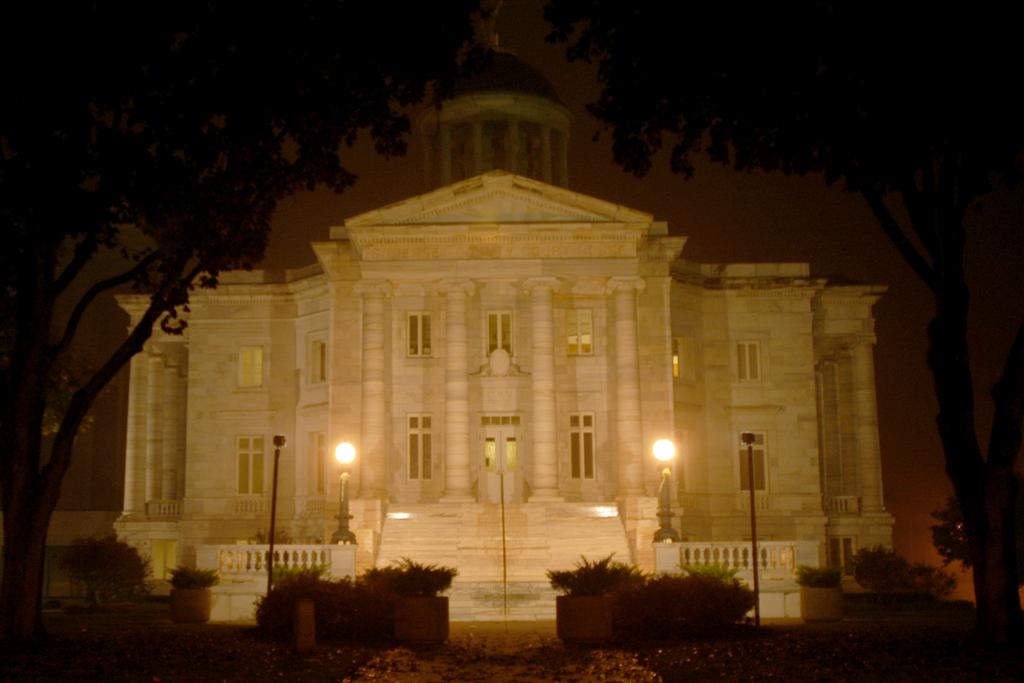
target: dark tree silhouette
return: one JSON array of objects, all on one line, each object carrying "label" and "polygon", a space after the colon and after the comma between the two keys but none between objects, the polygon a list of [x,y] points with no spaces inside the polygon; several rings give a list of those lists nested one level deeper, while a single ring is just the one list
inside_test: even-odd
[{"label": "dark tree silhouette", "polygon": [[[409,125],[402,109],[422,99],[434,78],[450,85],[461,50],[471,34],[476,1],[402,4],[305,0],[256,4],[218,0],[155,3],[103,0],[85,3],[8,3],[0,13],[5,30],[0,46],[3,104],[0,108],[0,225],[6,242],[0,254],[0,328],[6,335],[0,360],[0,475],[5,547],[0,599],[0,638],[11,643],[41,636],[40,599],[46,530],[71,460],[74,437],[96,396],[143,345],[157,322],[167,331],[181,330],[191,287],[214,287],[221,270],[250,267],[263,256],[274,206],[290,193],[322,184],[340,192],[356,179],[342,164],[343,150],[364,130],[381,154],[401,154]],[[78,373],[51,440],[42,440],[47,389],[75,341],[81,321],[97,298],[116,288],[130,288],[152,296],[122,344],[92,352],[102,356],[95,367]]]},{"label": "dark tree silhouette", "polygon": [[652,155],[667,146],[672,170],[691,177],[697,153],[737,169],[819,174],[862,197],[900,254],[931,292],[936,309],[928,330],[928,359],[939,407],[937,422],[948,474],[963,510],[973,568],[979,635],[995,642],[1021,638],[1023,625],[1017,590],[1013,512],[1018,491],[1013,467],[1020,449],[1024,396],[1024,324],[1020,325],[993,393],[995,421],[984,453],[975,426],[974,390],[967,341],[970,292],[965,277],[965,249],[969,236],[965,213],[998,182],[1017,180],[1022,170],[1024,108],[1018,95],[1024,57],[1010,28],[1017,25],[1009,7],[987,2],[965,4],[801,1],[782,3],[677,3],[669,17],[664,3],[650,1],[550,0],[544,13],[554,27],[549,39],[568,43],[567,58],[597,61],[603,91],[590,110],[611,129],[615,161],[638,176],[650,169]]}]

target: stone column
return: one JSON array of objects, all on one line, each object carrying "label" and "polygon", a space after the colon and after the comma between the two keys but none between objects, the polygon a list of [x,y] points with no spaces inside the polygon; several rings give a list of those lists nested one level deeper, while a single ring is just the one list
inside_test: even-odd
[{"label": "stone column", "polygon": [[147,389],[148,354],[144,351],[133,356],[130,365],[127,426],[126,443],[126,455],[123,514],[141,514],[145,508],[145,471],[147,455]]},{"label": "stone column", "polygon": [[541,130],[543,181],[549,184],[555,184],[552,174],[551,139],[551,129],[547,126],[543,126]]},{"label": "stone column", "polygon": [[177,465],[179,458],[178,447],[179,443],[178,434],[181,422],[181,417],[179,411],[179,398],[180,392],[177,362],[169,357],[167,363],[163,369],[164,373],[163,424],[162,465],[161,488],[162,498],[166,500],[177,500],[179,495],[177,488]]},{"label": "stone column", "polygon": [[531,295],[531,331],[533,342],[532,356],[533,442],[533,491],[530,499],[534,501],[559,500],[556,440],[554,349],[552,302],[553,291],[558,285],[557,278],[534,278],[526,281],[525,285]]},{"label": "stone column", "polygon": [[384,298],[390,291],[390,285],[384,281],[362,281],[355,288],[363,297],[361,412],[361,441],[357,460],[361,477],[359,493],[364,498],[382,498],[386,495],[385,484],[387,474],[385,378],[384,317]]},{"label": "stone column", "polygon": [[452,183],[451,165],[451,127],[448,123],[440,125],[439,142],[440,166],[439,164],[440,181],[438,185],[442,187]]},{"label": "stone column", "polygon": [[643,288],[644,281],[635,277],[615,277],[608,280],[608,288],[614,297],[614,319],[616,390],[616,414],[618,495],[641,495],[643,491],[643,452],[640,410],[640,397],[638,351],[637,291]]},{"label": "stone column", "polygon": [[853,410],[855,417],[855,424],[862,509],[866,512],[876,512],[884,510],[881,473],[874,363],[873,358],[873,340],[862,339],[851,349]]},{"label": "stone column", "polygon": [[444,501],[465,502],[472,501],[470,473],[469,405],[467,327],[467,299],[472,290],[472,282],[461,279],[454,279],[441,282],[441,291],[446,299],[445,356],[445,490]]},{"label": "stone column", "polygon": [[146,447],[145,502],[161,499],[163,440],[163,407],[164,361],[162,354],[152,353],[148,359],[147,413],[146,428]]}]

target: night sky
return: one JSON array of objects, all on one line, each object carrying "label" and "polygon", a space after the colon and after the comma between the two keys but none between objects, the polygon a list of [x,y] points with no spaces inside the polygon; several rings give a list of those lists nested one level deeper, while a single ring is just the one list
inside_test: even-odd
[{"label": "night sky", "polygon": [[[896,549],[914,560],[938,563],[929,535],[930,511],[941,506],[950,491],[934,421],[935,401],[925,359],[925,329],[933,307],[928,292],[894,251],[859,197],[825,185],[821,178],[738,173],[719,166],[700,166],[693,181],[671,174],[665,157],[657,158],[648,177],[637,180],[612,164],[609,135],[593,140],[600,124],[585,112],[585,104],[598,96],[596,69],[586,64],[567,64],[561,47],[546,44],[541,0],[506,1],[498,21],[499,45],[545,73],[575,117],[569,151],[570,189],[650,213],[669,224],[670,233],[689,237],[682,257],[699,262],[809,262],[813,275],[889,285],[888,292],[876,308],[878,398],[886,507],[896,517],[895,537]],[[971,339],[982,448],[986,446],[991,408],[988,396],[1024,311],[1019,275],[1024,271],[1021,228],[1024,223],[1024,191],[1001,191],[987,197],[983,208],[971,213],[968,270],[974,295]],[[387,161],[375,156],[364,139],[345,157],[346,166],[360,177],[342,196],[326,191],[296,195],[279,206],[264,268],[289,268],[315,261],[309,242],[327,239],[329,227],[349,217],[423,192],[422,152],[413,136],[408,157]]]}]

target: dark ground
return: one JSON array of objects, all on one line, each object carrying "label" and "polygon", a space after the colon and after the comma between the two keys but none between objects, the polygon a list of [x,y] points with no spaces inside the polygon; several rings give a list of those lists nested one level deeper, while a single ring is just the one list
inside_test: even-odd
[{"label": "dark ground", "polygon": [[0,653],[0,680],[7,681],[359,681],[746,681],[994,681],[1024,681],[1024,655],[1019,651],[985,649],[970,642],[970,612],[965,609],[866,614],[862,610],[841,623],[816,625],[779,623],[721,638],[589,648],[565,646],[555,637],[553,622],[472,624],[453,624],[451,640],[445,646],[429,648],[322,643],[311,655],[295,655],[287,645],[260,641],[248,625],[174,625],[166,617],[166,605],[152,604],[123,613],[70,615],[51,611],[45,617],[52,641],[34,652]]}]

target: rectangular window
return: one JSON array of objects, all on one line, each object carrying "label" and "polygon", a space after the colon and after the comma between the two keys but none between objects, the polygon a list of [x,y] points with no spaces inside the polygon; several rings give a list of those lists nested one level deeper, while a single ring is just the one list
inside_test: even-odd
[{"label": "rectangular window", "polygon": [[407,353],[408,357],[431,357],[431,321],[429,313],[409,313],[407,321],[407,336],[408,342]]},{"label": "rectangular window", "polygon": [[414,415],[408,417],[408,476],[410,480],[431,480],[432,474],[431,415]]},{"label": "rectangular window", "polygon": [[239,351],[238,370],[238,385],[241,387],[258,387],[263,385],[263,346],[242,346]]},{"label": "rectangular window", "polygon": [[853,537],[834,537],[829,539],[828,554],[828,562],[829,566],[842,568],[844,574],[853,574],[852,560],[854,552]]},{"label": "rectangular window", "polygon": [[310,435],[310,442],[309,451],[312,462],[311,467],[313,482],[313,492],[320,494],[325,493],[326,460],[326,435],[322,432],[315,432]]},{"label": "rectangular window", "polygon": [[567,313],[567,349],[568,355],[591,355],[593,351],[593,318],[591,309],[569,309]]},{"label": "rectangular window", "polygon": [[498,348],[504,349],[510,356],[512,353],[512,314],[508,311],[494,311],[487,314],[488,344],[487,349],[488,356]]},{"label": "rectangular window", "polygon": [[[766,491],[766,449],[764,433],[754,433],[755,438],[753,446],[754,491]],[[749,480],[748,449],[747,444],[743,444],[741,437],[740,442],[739,458],[740,484],[741,490],[750,490]]]},{"label": "rectangular window", "polygon": [[593,479],[595,475],[594,430],[594,415],[589,413],[570,414],[570,471],[572,479]]},{"label": "rectangular window", "polygon": [[325,339],[316,339],[311,342],[307,362],[309,370],[309,381],[314,384],[326,382],[327,376],[327,345]]},{"label": "rectangular window", "polygon": [[237,490],[239,494],[262,494],[264,487],[264,437],[260,435],[249,435],[236,437],[237,479]]},{"label": "rectangular window", "polygon": [[695,366],[693,354],[692,340],[688,337],[674,337],[672,340],[672,378],[691,379],[695,378]]},{"label": "rectangular window", "polygon": [[737,373],[739,381],[761,381],[760,348],[760,341],[747,341],[741,341],[737,343]]}]

